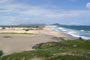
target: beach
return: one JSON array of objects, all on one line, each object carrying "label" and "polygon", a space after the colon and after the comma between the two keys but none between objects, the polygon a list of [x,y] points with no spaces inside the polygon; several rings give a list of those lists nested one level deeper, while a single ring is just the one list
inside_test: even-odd
[{"label": "beach", "polygon": [[53,29],[47,26],[42,30],[41,34],[42,33],[48,35],[54,36],[55,37],[60,38],[60,37],[65,39],[66,40],[70,39],[71,40],[77,39],[77,38],[65,33],[61,32],[57,32]]},{"label": "beach", "polygon": [[[48,42],[57,41],[57,39],[53,39],[53,37],[58,37],[56,38],[61,37],[62,37],[67,39],[68,35],[66,35],[63,33],[59,33],[54,31],[50,28],[46,26],[46,27],[43,28],[43,30],[37,30],[37,33],[29,34],[0,34],[0,50],[2,50],[3,51],[5,55],[18,52],[24,51],[28,51],[33,50],[32,47],[37,44],[42,43]],[[70,35],[69,39],[71,37]]]}]

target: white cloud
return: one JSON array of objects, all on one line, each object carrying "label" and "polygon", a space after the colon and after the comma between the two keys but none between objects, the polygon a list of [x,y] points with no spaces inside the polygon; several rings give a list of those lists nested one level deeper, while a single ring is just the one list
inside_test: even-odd
[{"label": "white cloud", "polygon": [[[56,10],[58,9],[54,10],[56,9],[52,10],[54,9],[49,9],[39,6],[35,6],[23,4],[13,3],[15,4],[5,4],[1,6],[0,4],[0,15],[2,15],[2,13],[5,14],[7,14],[7,16],[2,16],[4,17],[0,16],[1,17],[3,18],[0,18],[0,22],[4,22],[3,23],[5,22],[6,25],[6,23],[9,24],[13,23],[12,24],[27,23],[31,23],[33,20],[34,22],[37,21],[35,22],[40,21],[40,22],[43,21],[54,20],[67,19],[74,18],[72,19],[85,16],[90,16],[90,11],[86,10],[66,10],[60,9]],[[13,14],[16,14],[14,17]]]},{"label": "white cloud", "polygon": [[81,0],[67,0],[73,2],[79,1]]},{"label": "white cloud", "polygon": [[8,1],[9,0],[0,0],[0,3],[4,3]]},{"label": "white cloud", "polygon": [[87,8],[90,8],[90,3],[89,1],[86,5]]},{"label": "white cloud", "polygon": [[16,0],[0,0],[0,4],[5,4],[14,2]]}]

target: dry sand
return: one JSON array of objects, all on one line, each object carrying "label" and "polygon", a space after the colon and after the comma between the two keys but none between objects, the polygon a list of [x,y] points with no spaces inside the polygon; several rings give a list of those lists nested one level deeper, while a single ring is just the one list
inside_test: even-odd
[{"label": "dry sand", "polygon": [[37,44],[47,42],[54,41],[56,40],[52,38],[54,37],[47,35],[42,34],[34,35],[29,35],[15,34],[0,34],[0,50],[3,50],[5,54],[5,55],[17,52],[25,51],[32,50],[32,47]]},{"label": "dry sand", "polygon": [[64,37],[66,36],[62,33],[55,32],[50,28],[46,27],[42,30],[36,31],[39,33],[37,34],[0,34],[0,50],[3,50],[5,54],[5,55],[17,52],[25,51],[32,50],[32,47],[37,44],[51,41],[55,41],[55,39],[53,39],[53,35],[55,37]]}]

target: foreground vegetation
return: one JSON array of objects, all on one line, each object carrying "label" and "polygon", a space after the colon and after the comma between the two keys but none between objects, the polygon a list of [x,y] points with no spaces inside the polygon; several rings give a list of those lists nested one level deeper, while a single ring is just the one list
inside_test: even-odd
[{"label": "foreground vegetation", "polygon": [[33,45],[33,49],[36,49],[32,51],[26,51],[18,53],[11,54],[11,55],[4,56],[3,55],[2,60],[90,60],[90,41],[88,40],[69,40],[65,41],[67,40],[63,40],[59,42],[50,42],[38,44],[34,46]]}]

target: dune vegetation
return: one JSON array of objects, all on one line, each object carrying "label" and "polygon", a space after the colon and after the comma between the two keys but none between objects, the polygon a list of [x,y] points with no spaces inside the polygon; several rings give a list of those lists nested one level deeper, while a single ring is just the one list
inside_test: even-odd
[{"label": "dune vegetation", "polygon": [[63,41],[55,42],[50,42],[38,44],[32,47],[32,48],[36,50],[30,51],[26,51],[18,53],[15,53],[5,56],[0,57],[3,59],[1,60],[90,60],[90,40],[61,40]]}]

